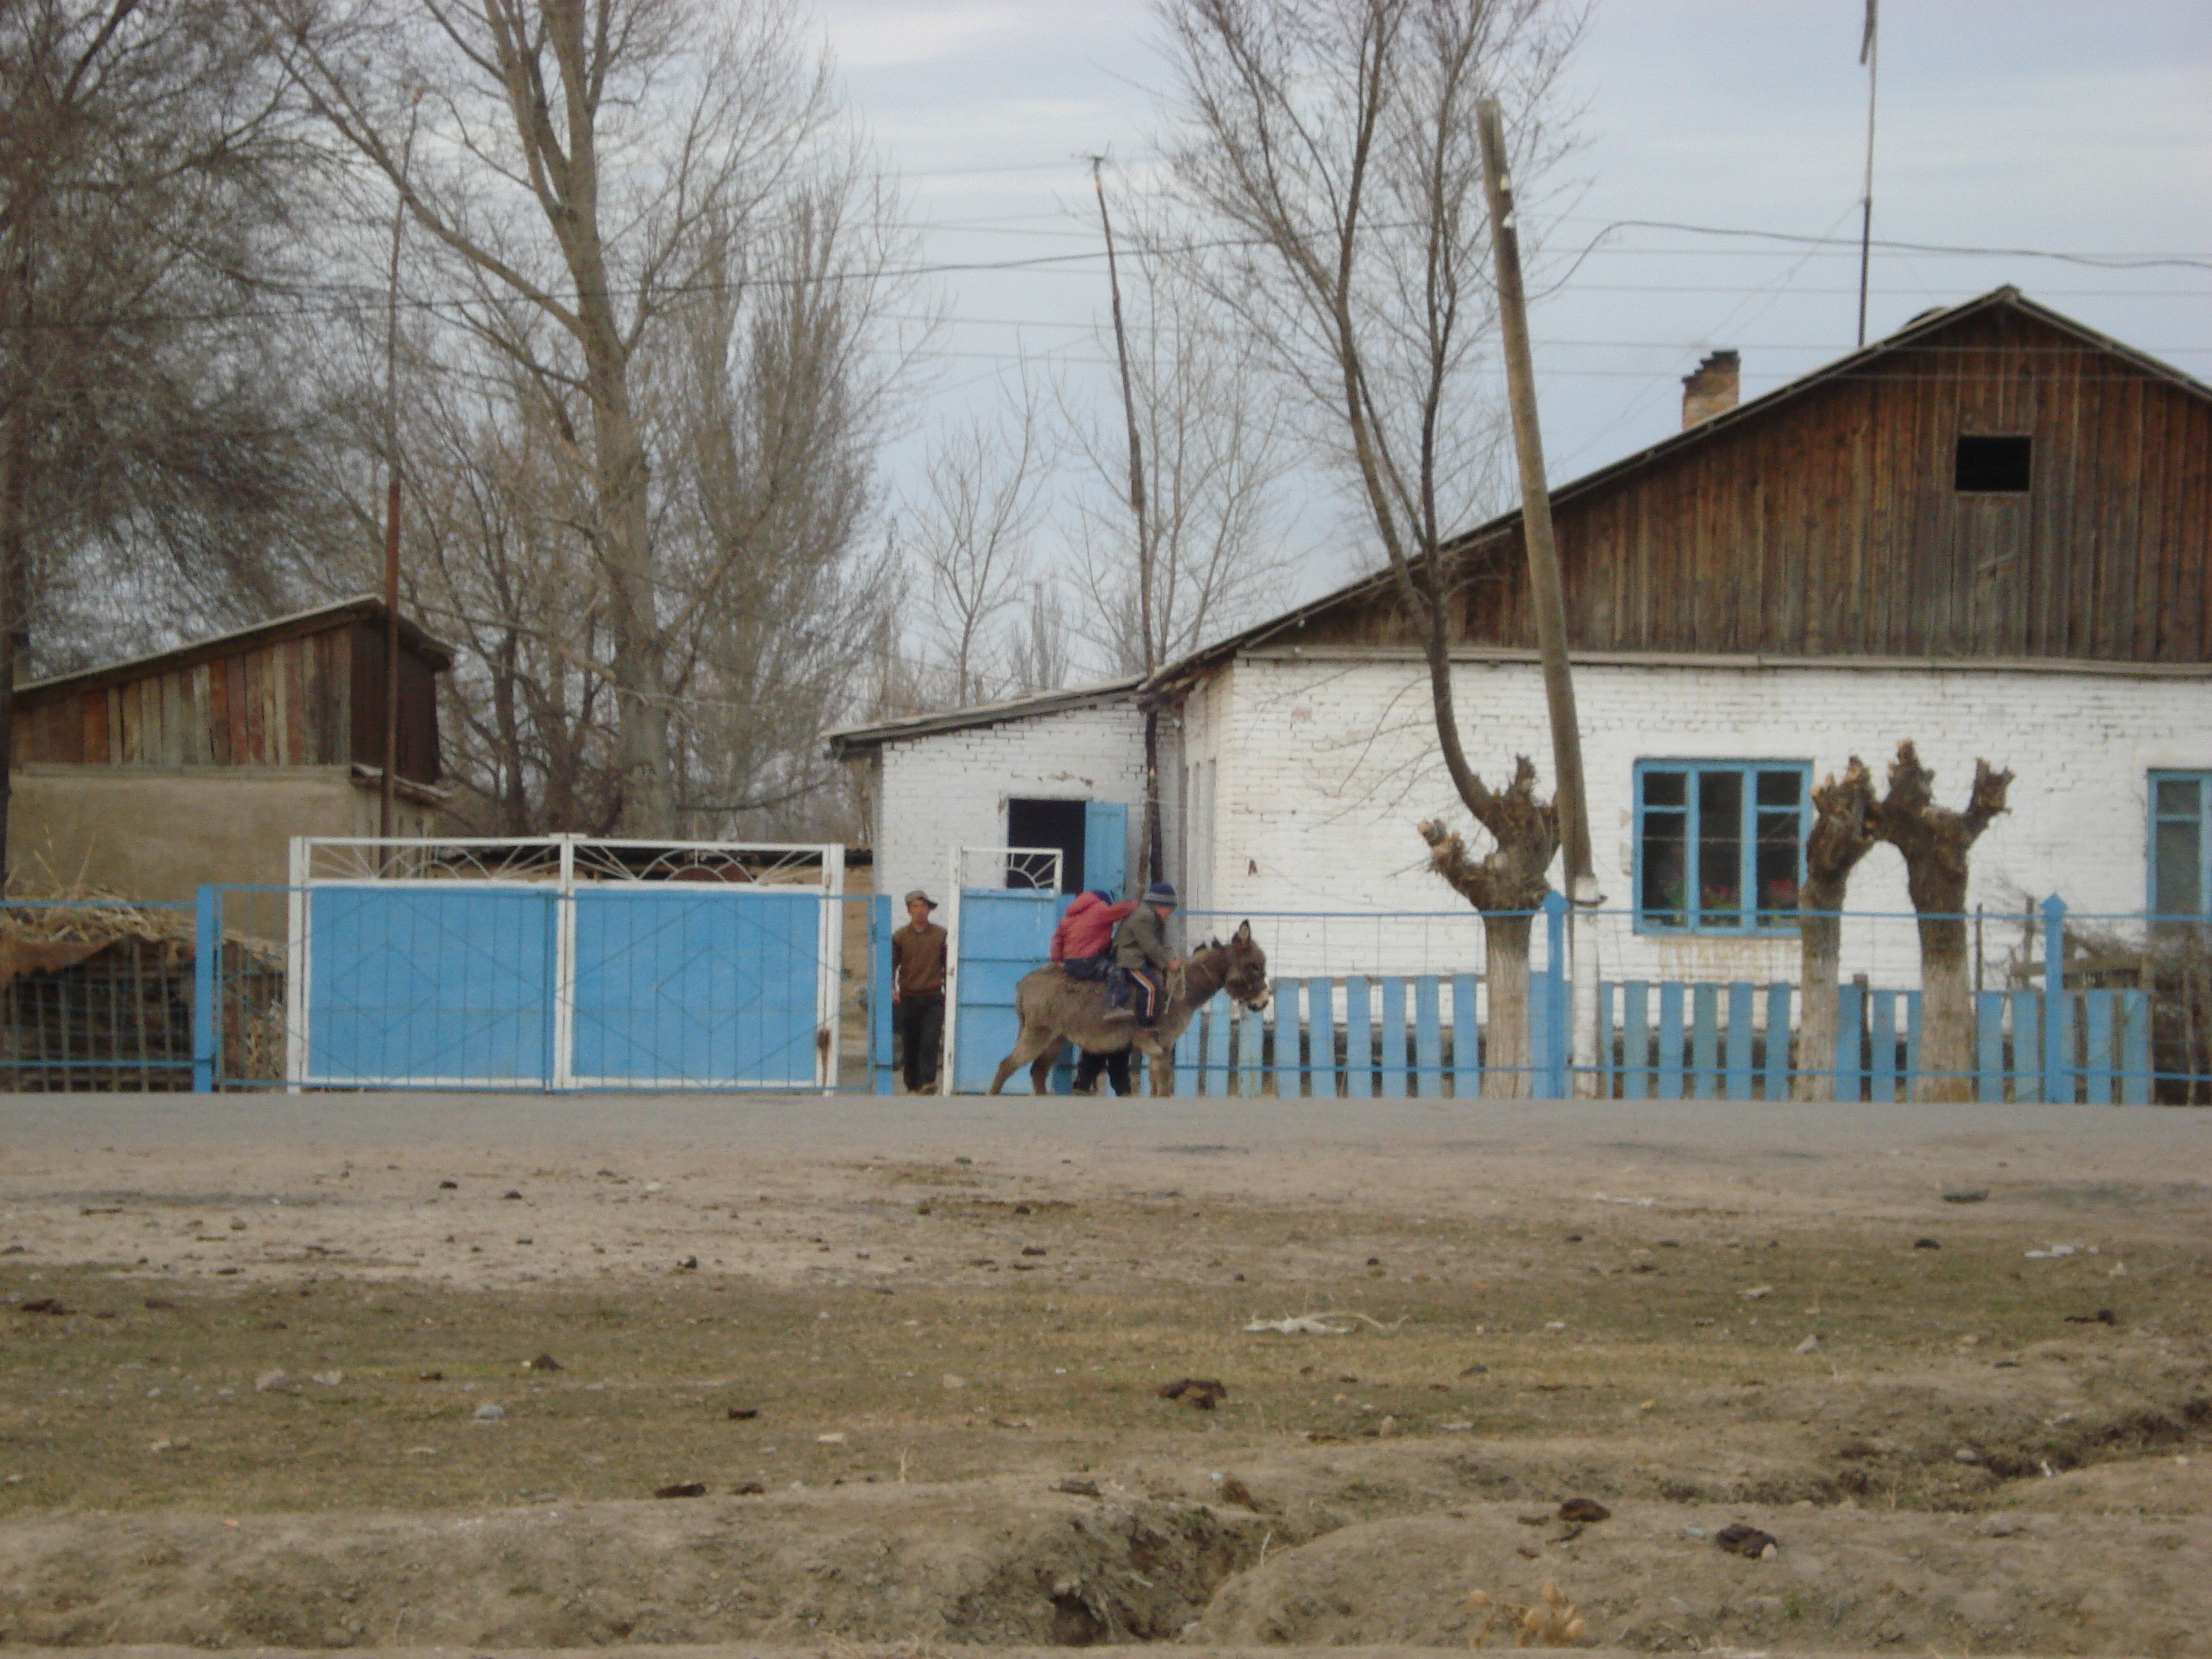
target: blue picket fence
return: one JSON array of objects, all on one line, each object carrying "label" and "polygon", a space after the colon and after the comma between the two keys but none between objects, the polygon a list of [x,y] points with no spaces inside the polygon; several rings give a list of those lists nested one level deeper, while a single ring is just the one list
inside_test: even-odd
[{"label": "blue picket fence", "polygon": [[[1624,980],[1597,986],[1595,1093],[1607,1099],[1787,1101],[1801,1073],[1820,1074],[1835,1100],[1882,1103],[1909,1100],[1923,1079],[1922,992],[1850,982],[1839,986],[1837,1052],[1818,1056],[1801,1053],[1802,995],[1792,983]],[[1480,976],[1473,974],[1278,979],[1271,1007],[1255,1014],[1217,999],[1196,1017],[1176,1052],[1178,1094],[1467,1098],[1481,1094],[1486,1063]],[[2066,988],[2063,953],[2066,908],[2054,897],[2039,908],[2045,948],[2040,969],[2057,997],[2038,987],[1976,993],[1972,1092],[1978,1100],[2147,1104],[2154,1087],[2151,998],[2144,988]],[[1529,980],[1532,1059],[1521,1093],[1554,1098],[1571,1093],[1569,991],[1565,981],[1565,902],[1555,895],[1544,909],[1547,951]]]},{"label": "blue picket fence", "polygon": [[[1480,1095],[1485,1068],[1477,1018],[1476,975],[1278,981],[1269,1009],[1254,1013],[1219,998],[1200,1012],[1176,1049],[1176,1093],[1200,1096],[1468,1098]],[[1598,1094],[1613,1099],[1787,1101],[1801,1065],[1793,1030],[1797,994],[1790,984],[1629,982],[1599,986]],[[2063,1051],[2055,1089],[2046,1089],[2043,993],[2027,989],[1978,994],[1973,1097],[1984,1102],[2062,1100],[2095,1103],[2148,1103],[2153,1087],[2149,996],[2141,989],[2063,992]],[[1827,1066],[1836,1100],[1907,1101],[1921,1077],[1921,992],[1840,987],[1838,1050]],[[1536,978],[1531,1024],[1540,1035],[1547,1026],[1547,981]],[[1550,1069],[1541,1063],[1522,1069],[1540,1079]]]},{"label": "blue picket fence", "polygon": [[[1360,975],[1277,980],[1265,1011],[1242,1010],[1219,997],[1200,1011],[1175,1051],[1177,1094],[1313,1096],[1346,1098],[1474,1097],[1480,1094],[1486,1072],[1498,1069],[1487,1054],[1478,1016],[1479,975]],[[1564,1026],[1549,1016],[1554,1000],[1564,1004],[1565,988],[1540,973],[1530,981],[1530,1026],[1534,1054],[1529,1065],[1511,1069],[1527,1094],[1563,1091],[1564,1055],[1549,1039]]]}]

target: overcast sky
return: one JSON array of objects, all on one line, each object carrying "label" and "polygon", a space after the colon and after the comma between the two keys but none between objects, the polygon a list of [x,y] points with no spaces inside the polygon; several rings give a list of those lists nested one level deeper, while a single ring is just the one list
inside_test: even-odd
[{"label": "overcast sky", "polygon": [[[1665,436],[1680,426],[1680,378],[1715,347],[1741,350],[1747,398],[1852,349],[1856,314],[1856,246],[1825,248],[1615,223],[1639,220],[1856,240],[1864,154],[1868,72],[1857,63],[1864,0],[1599,0],[1569,77],[1587,142],[1567,169],[1583,190],[1550,234],[1551,252],[1598,246],[1532,313],[1547,448],[1555,485]],[[1877,337],[1918,313],[2006,284],[2197,375],[2212,376],[2212,3],[2192,0],[1892,0],[1882,9],[1874,229],[1881,240],[2075,255],[2088,264],[2017,252],[1970,256],[1875,247],[1868,332]],[[1109,374],[1091,330],[1104,311],[1103,266],[1082,154],[1106,150],[1135,173],[1152,155],[1151,88],[1164,82],[1145,0],[815,0],[853,109],[911,192],[930,262],[969,265],[1061,257],[1042,269],[948,271],[933,279],[951,319],[938,340],[922,422],[975,398],[1020,355],[1064,363],[1070,376]],[[1333,535],[1306,562],[1308,592],[1377,561]]]}]

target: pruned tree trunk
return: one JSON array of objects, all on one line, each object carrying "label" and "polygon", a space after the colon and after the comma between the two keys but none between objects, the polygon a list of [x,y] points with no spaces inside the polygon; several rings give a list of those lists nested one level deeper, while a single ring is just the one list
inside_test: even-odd
[{"label": "pruned tree trunk", "polygon": [[[1851,872],[1878,840],[1871,775],[1858,757],[1852,756],[1841,779],[1831,775],[1812,791],[1815,818],[1806,845],[1806,880],[1800,892],[1801,999],[1798,1060],[1792,1091],[1795,1099],[1808,1102],[1833,1100],[1839,1027],[1840,917]],[[1787,1041],[1787,1033],[1769,1032],[1768,1042]]]},{"label": "pruned tree trunk", "polygon": [[[1478,860],[1470,854],[1462,838],[1433,820],[1418,826],[1431,851],[1431,867],[1484,915],[1488,1011],[1485,1038],[1482,1094],[1486,1099],[1524,1098],[1533,1093],[1534,1048],[1530,1028],[1529,965],[1533,914],[1550,890],[1544,873],[1558,846],[1558,831],[1553,804],[1536,799],[1534,767],[1526,756],[1517,757],[1514,781],[1503,793],[1492,793],[1474,781],[1482,803],[1477,816],[1496,843],[1488,855]],[[1473,1036],[1455,1032],[1455,1043]]]},{"label": "pruned tree trunk", "polygon": [[2014,775],[1979,759],[1967,809],[1958,812],[1934,805],[1932,771],[1923,765],[1910,739],[1900,743],[1877,818],[1880,837],[1897,848],[1905,862],[1909,893],[1918,916],[1923,999],[1920,1066],[1913,1097],[1919,1101],[1965,1101],[1972,1097],[1973,1012],[1965,914],[1971,848],[1995,817],[2007,810],[2007,793]]},{"label": "pruned tree trunk", "polygon": [[1534,1094],[1534,1034],[1530,1024],[1530,944],[1533,918],[1525,914],[1485,916],[1486,980],[1488,988],[1488,1015],[1482,1059],[1482,1098],[1522,1099]]}]

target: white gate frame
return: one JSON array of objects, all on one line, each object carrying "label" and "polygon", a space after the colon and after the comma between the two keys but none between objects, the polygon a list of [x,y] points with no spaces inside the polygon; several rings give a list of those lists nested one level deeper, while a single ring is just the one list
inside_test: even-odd
[{"label": "white gate frame", "polygon": [[[840,1084],[845,850],[842,843],[683,842],[594,839],[576,834],[540,837],[455,838],[294,837],[290,844],[285,981],[286,1077],[289,1093],[314,1082],[307,1074],[311,958],[307,945],[308,890],[319,886],[385,885],[432,889],[552,890],[557,896],[550,1089],[573,1091],[575,973],[575,894],[599,884],[665,884],[669,872],[685,868],[744,866],[768,860],[770,871],[818,866],[818,878],[809,882],[749,882],[746,885],[818,893],[814,1086],[825,1094]],[[641,1088],[727,1088],[639,1079]],[[635,869],[618,855],[624,851],[653,854]],[[422,870],[469,870],[475,872],[426,876]]]},{"label": "white gate frame", "polygon": [[973,854],[1001,859],[1048,857],[1052,860],[1052,892],[1061,893],[1064,887],[1064,855],[1059,848],[999,847],[973,848],[955,845],[948,848],[947,954],[943,1048],[937,1091],[941,1097],[952,1095],[957,1044],[958,974],[961,905],[967,859]]}]

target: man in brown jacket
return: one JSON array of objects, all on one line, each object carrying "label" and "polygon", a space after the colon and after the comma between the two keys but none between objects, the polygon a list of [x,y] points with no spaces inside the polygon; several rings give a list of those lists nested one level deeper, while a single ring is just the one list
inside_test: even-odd
[{"label": "man in brown jacket", "polygon": [[936,1086],[943,1030],[948,938],[945,929],[929,920],[937,903],[918,888],[904,896],[910,923],[892,933],[893,1014],[902,1050],[904,1081],[908,1093],[933,1092]]}]

